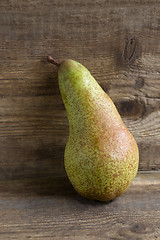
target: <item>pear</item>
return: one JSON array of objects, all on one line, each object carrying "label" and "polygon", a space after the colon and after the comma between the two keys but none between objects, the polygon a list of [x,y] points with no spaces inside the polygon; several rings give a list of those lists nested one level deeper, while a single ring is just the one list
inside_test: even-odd
[{"label": "pear", "polygon": [[58,79],[60,91],[66,110],[69,123],[69,137],[65,148],[64,161],[66,172],[71,183],[76,191],[82,196],[86,198],[102,201],[109,201],[114,199],[124,193],[130,185],[137,174],[139,159],[139,151],[135,140],[124,124],[114,104],[108,95],[103,90],[94,78],[86,68],[78,62],[71,60],[66,60],[61,63],[57,63],[53,58],[48,56],[47,60],[58,66]]}]

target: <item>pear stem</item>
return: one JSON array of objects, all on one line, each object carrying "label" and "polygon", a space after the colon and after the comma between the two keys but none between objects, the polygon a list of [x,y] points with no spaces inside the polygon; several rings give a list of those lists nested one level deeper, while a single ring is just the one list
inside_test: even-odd
[{"label": "pear stem", "polygon": [[55,60],[50,56],[46,56],[48,62],[49,62],[57,66],[58,68],[60,65],[60,63]]}]

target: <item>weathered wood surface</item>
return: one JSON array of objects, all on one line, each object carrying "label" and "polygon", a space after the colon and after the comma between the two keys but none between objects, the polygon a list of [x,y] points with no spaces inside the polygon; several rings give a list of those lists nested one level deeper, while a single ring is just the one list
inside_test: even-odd
[{"label": "weathered wood surface", "polygon": [[66,115],[59,91],[57,81],[56,69],[45,61],[44,56],[50,54],[60,60],[67,58],[71,58],[79,61],[86,66],[115,103],[124,121],[137,140],[140,151],[140,163],[139,170],[160,170],[160,164],[160,45],[160,17],[160,1],[125,0],[115,1],[106,1],[102,0],[96,1],[83,1],[67,0],[59,1],[23,0],[19,1],[1,0],[0,5],[0,124],[0,180],[53,176],[57,177],[65,175],[63,163],[63,154],[68,135],[68,124]]},{"label": "weathered wood surface", "polygon": [[139,174],[131,186],[125,194],[109,203],[102,203],[95,201],[84,199],[75,192],[66,178],[53,178],[34,180],[36,179],[4,181],[0,183],[0,239],[4,240],[27,239],[60,240],[64,239],[75,240],[79,239],[94,240],[100,239],[105,240],[153,240],[160,240],[160,173],[155,173],[151,174]]}]

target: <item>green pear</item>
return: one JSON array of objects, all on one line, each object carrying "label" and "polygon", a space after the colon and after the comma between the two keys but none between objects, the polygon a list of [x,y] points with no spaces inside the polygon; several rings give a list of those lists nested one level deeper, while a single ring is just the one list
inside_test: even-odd
[{"label": "green pear", "polygon": [[110,201],[124,193],[130,185],[137,174],[139,159],[139,154],[137,145],[135,140],[124,124],[114,104],[108,95],[103,90],[94,78],[86,68],[78,62],[71,60],[66,60],[61,63],[57,63],[53,58],[47,57],[48,61],[53,63],[58,66],[58,78],[60,91],[66,110],[69,123],[69,137],[66,145],[64,157],[65,168],[69,179],[76,191],[82,196],[89,199],[93,199],[101,201]]}]

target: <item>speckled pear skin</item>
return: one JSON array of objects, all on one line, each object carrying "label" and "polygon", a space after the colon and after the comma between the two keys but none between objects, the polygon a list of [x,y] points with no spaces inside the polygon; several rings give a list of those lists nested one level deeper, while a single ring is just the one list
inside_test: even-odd
[{"label": "speckled pear skin", "polygon": [[102,89],[86,68],[78,62],[71,60],[66,60],[59,65],[58,74],[59,87],[66,110],[69,123],[69,137],[66,145],[64,157],[65,168],[69,179],[76,191],[82,196],[86,198],[102,201],[108,201],[112,200],[125,192],[137,174],[139,159],[139,154],[136,142],[131,134],[125,126],[114,104],[107,94]]}]

